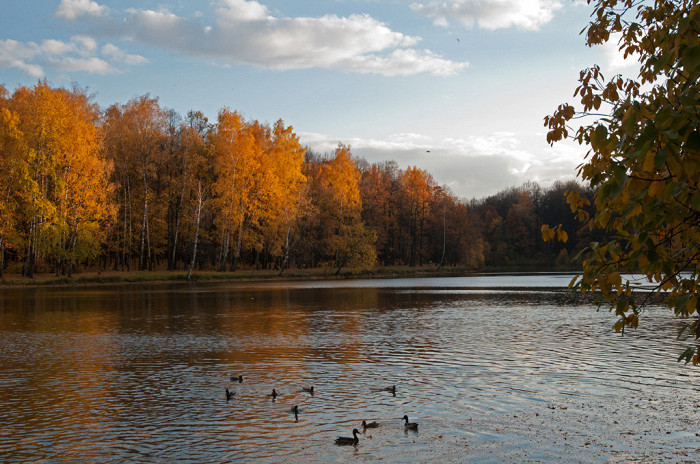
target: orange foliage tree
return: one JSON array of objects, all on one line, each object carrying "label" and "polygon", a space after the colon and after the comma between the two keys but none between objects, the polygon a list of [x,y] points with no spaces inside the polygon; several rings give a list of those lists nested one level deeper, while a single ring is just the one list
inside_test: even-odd
[{"label": "orange foliage tree", "polygon": [[[165,163],[164,147],[167,136],[167,112],[160,107],[157,98],[152,98],[149,94],[131,100],[124,105],[114,105],[107,109],[105,120],[105,143],[108,156],[116,166],[115,181],[119,182],[120,219],[123,223],[121,240],[127,268],[133,252],[138,252],[138,270],[154,269],[155,252],[166,247],[164,202],[161,197],[164,186],[158,182]],[[138,231],[138,239],[134,238]]]},{"label": "orange foliage tree", "polygon": [[423,242],[425,218],[429,211],[429,207],[432,197],[432,190],[435,184],[431,176],[425,171],[416,167],[409,166],[404,173],[401,179],[405,200],[404,206],[406,209],[408,224],[410,259],[408,264],[412,267],[423,264]]},{"label": "orange foliage tree", "polygon": [[272,131],[272,137],[269,154],[270,161],[274,174],[270,203],[275,206],[272,221],[283,257],[280,266],[280,276],[288,266],[292,235],[292,228],[302,212],[306,203],[305,190],[306,177],[302,173],[305,149],[301,147],[298,137],[291,126],[284,127],[284,122],[280,119],[275,124]]},{"label": "orange foliage tree", "polygon": [[324,189],[324,210],[330,217],[333,230],[329,237],[329,245],[333,252],[337,275],[345,265],[362,268],[372,267],[376,261],[376,252],[374,248],[375,237],[371,230],[367,229],[361,219],[361,211],[362,205],[359,190],[360,171],[354,161],[349,146],[339,144],[330,160],[321,167],[321,176]]},{"label": "orange foliage tree", "polygon": [[111,185],[109,181],[111,166],[101,155],[101,134],[96,124],[100,114],[98,108],[81,89],[53,89],[45,82],[40,82],[33,88],[20,87],[14,92],[9,105],[19,117],[18,129],[24,138],[22,155],[27,173],[22,190],[22,212],[25,220],[23,236],[27,245],[27,259],[24,270],[26,275],[33,276],[35,256],[45,256],[55,260],[57,273],[64,271],[71,275],[75,261],[96,256],[101,250],[104,230],[114,214],[109,200]]},{"label": "orange foliage tree", "polygon": [[254,185],[253,180],[255,173],[258,169],[261,157],[252,128],[238,112],[233,112],[228,109],[224,109],[219,112],[217,125],[209,136],[213,145],[216,180],[213,185],[214,200],[217,213],[216,223],[219,229],[220,249],[218,259],[218,270],[224,271],[229,258],[232,240],[236,239],[234,260],[231,264],[231,269],[235,270],[242,243],[247,210],[250,206],[250,190]]},{"label": "orange foliage tree", "polygon": [[23,156],[26,152],[23,136],[19,128],[19,116],[9,109],[8,93],[4,87],[0,85],[0,174],[0,225],[0,277],[3,276],[5,265],[5,250],[8,244],[18,244],[19,240],[19,204],[27,177],[26,166]]}]

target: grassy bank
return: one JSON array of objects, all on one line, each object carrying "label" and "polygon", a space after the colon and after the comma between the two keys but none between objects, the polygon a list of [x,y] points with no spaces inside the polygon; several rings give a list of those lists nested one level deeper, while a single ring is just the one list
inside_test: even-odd
[{"label": "grassy bank", "polygon": [[[198,272],[192,274],[191,281],[195,282],[210,281],[257,281],[290,280],[340,279],[357,278],[386,278],[467,275],[468,271],[462,268],[444,267],[438,270],[436,266],[425,266],[416,268],[402,267],[380,267],[366,271],[344,270],[337,277],[333,268],[321,268],[305,270],[291,269],[286,271],[281,278],[278,271],[262,270],[242,270],[235,272]],[[160,282],[187,282],[187,273],[183,271],[131,271],[125,272],[108,271],[104,272],[85,272],[77,273],[71,278],[49,274],[38,274],[33,278],[28,278],[15,274],[6,274],[0,281],[0,287],[47,286],[75,286],[97,284],[114,284]]]}]

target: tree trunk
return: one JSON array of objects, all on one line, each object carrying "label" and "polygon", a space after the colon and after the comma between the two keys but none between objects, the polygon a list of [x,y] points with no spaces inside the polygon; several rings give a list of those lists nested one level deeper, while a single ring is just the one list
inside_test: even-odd
[{"label": "tree trunk", "polygon": [[[179,234],[180,212],[184,201],[187,183],[188,162],[187,161],[187,151],[185,151],[184,158],[184,163],[182,179],[182,187],[179,200],[176,206],[175,213],[175,228],[172,249],[171,261],[169,264],[169,270],[175,270],[177,243]],[[197,187],[201,190],[201,184]],[[202,206],[198,206],[199,209]]]},{"label": "tree trunk", "polygon": [[30,227],[27,246],[27,256],[25,264],[23,267],[23,276],[30,278],[34,278],[34,249],[33,245],[35,224],[35,216],[30,221]]},{"label": "tree trunk", "polygon": [[142,218],[141,233],[140,238],[139,259],[139,263],[138,270],[141,271],[145,269],[145,265],[144,261],[145,257],[145,243],[147,218],[146,201],[144,201],[144,212]]},{"label": "tree trunk", "polygon": [[442,254],[440,262],[437,268],[439,270],[444,265],[446,250],[446,208],[444,205],[443,210],[443,239]]},{"label": "tree trunk", "polygon": [[131,254],[133,241],[133,209],[132,205],[133,203],[129,180],[127,179],[126,183],[125,198],[125,238],[124,259],[127,271],[130,271],[132,256]]},{"label": "tree trunk", "polygon": [[339,212],[339,217],[338,238],[339,236],[338,244],[336,249],[335,258],[335,265],[339,268],[335,275],[338,275],[342,266],[340,263],[340,248],[343,238],[343,229],[342,225],[343,221],[343,204],[341,200]]},{"label": "tree trunk", "polygon": [[280,267],[280,271],[279,276],[281,277],[288,266],[289,256],[290,237],[291,227],[291,223],[287,223],[287,228],[285,240],[285,250],[283,260]]},{"label": "tree trunk", "polygon": [[3,271],[4,273],[5,259],[5,239],[4,232],[0,237],[0,278],[4,277]]},{"label": "tree trunk", "polygon": [[154,261],[154,257],[152,256],[150,238],[149,223],[146,217],[146,236],[147,256],[148,270],[150,271],[154,270],[153,261]]},{"label": "tree trunk", "polygon": [[420,225],[418,239],[418,252],[419,266],[422,267],[423,265],[423,234],[425,215],[425,203],[421,201],[421,210]]},{"label": "tree trunk", "polygon": [[201,212],[203,200],[203,194],[201,185],[201,181],[198,181],[198,191],[197,198],[198,200],[196,216],[196,223],[192,259],[188,271],[187,276],[187,280],[190,280],[191,276],[196,260],[198,240],[198,235],[200,223],[201,216]]},{"label": "tree trunk", "polygon": [[244,227],[244,221],[241,221],[239,228],[237,241],[236,248],[231,266],[231,271],[236,273],[238,262],[240,256],[242,244],[242,239]]},{"label": "tree trunk", "polygon": [[344,266],[344,263],[341,261],[339,261],[337,265],[337,269],[335,273],[335,276],[338,276],[340,274],[341,270]]},{"label": "tree trunk", "polygon": [[74,264],[74,251],[77,243],[78,229],[76,224],[75,229],[72,234],[71,242],[69,246],[69,255],[70,257],[68,265],[68,270],[67,277],[72,279],[72,272]]},{"label": "tree trunk", "polygon": [[227,228],[223,233],[220,253],[219,256],[219,261],[218,272],[224,272],[225,270],[226,264],[228,257],[230,237],[230,233]]}]

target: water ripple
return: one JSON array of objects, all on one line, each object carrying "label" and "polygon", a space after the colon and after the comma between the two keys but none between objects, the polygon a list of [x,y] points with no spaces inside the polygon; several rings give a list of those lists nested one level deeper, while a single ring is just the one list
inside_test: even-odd
[{"label": "water ripple", "polygon": [[[682,346],[674,339],[679,325],[664,308],[649,308],[641,328],[622,337],[610,332],[614,317],[555,289],[539,290],[536,277],[496,284],[493,275],[471,281],[460,278],[341,283],[293,283],[289,285],[112,287],[101,290],[2,290],[5,309],[0,315],[0,397],[3,407],[3,425],[0,429],[0,460],[70,462],[224,462],[254,459],[258,462],[426,462],[525,462],[684,461],[684,454],[696,450],[700,406],[688,407],[698,392],[698,372],[673,361]],[[357,447],[336,447],[332,442],[337,435],[349,436],[362,420],[379,421],[381,427],[364,432]],[[420,423],[418,433],[403,431],[403,414]],[[245,376],[244,383],[230,382],[229,375]],[[396,393],[375,390],[396,385]],[[236,393],[226,402],[225,387]],[[281,395],[274,399],[268,396],[274,387]],[[298,422],[290,409],[299,405]],[[313,396],[301,389],[314,385]],[[544,282],[561,281],[549,275]]]}]

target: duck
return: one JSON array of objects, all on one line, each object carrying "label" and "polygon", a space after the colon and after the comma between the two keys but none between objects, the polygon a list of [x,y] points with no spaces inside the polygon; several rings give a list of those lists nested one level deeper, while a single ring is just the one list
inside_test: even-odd
[{"label": "duck", "polygon": [[362,425],[363,428],[376,428],[380,425],[375,421],[368,423],[364,420],[363,420],[361,425]]},{"label": "duck", "polygon": [[231,376],[230,379],[231,381],[241,383],[243,382],[243,376],[241,375],[237,376]]},{"label": "duck", "polygon": [[352,434],[353,432],[353,437],[342,437],[340,436],[336,438],[335,443],[338,445],[357,445],[359,442],[359,438],[356,436],[360,433],[357,429],[353,429]]},{"label": "duck", "polygon": [[272,392],[269,396],[273,398],[273,401],[278,395],[278,394],[274,388],[273,388]]},{"label": "duck", "polygon": [[407,430],[417,430],[418,428],[418,423],[413,422],[409,422],[408,416],[406,415],[404,415],[402,419],[406,421],[405,422],[404,428]]},{"label": "duck", "polygon": [[310,387],[302,387],[302,391],[305,392],[307,392],[313,394],[314,392],[314,387],[312,386]]},{"label": "duck", "polygon": [[236,393],[237,392],[232,392],[227,389],[229,388],[226,388],[226,397],[227,401],[231,399]]},{"label": "duck", "polygon": [[390,386],[392,387],[376,388],[371,388],[372,391],[376,391],[377,392],[382,391],[386,391],[392,393],[394,396],[396,393],[396,386],[394,385]]}]

